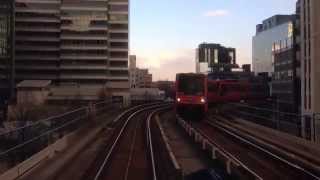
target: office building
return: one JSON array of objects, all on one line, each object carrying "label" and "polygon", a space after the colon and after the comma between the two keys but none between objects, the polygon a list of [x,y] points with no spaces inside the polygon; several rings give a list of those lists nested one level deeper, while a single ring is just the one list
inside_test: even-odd
[{"label": "office building", "polygon": [[276,105],[278,111],[285,112],[300,114],[300,96],[301,98],[300,89],[300,57],[297,57],[296,53],[300,49],[296,41],[297,37],[298,37],[299,27],[297,24],[297,18],[292,20],[292,26],[288,26],[290,27],[288,36],[278,40],[273,43],[272,48],[272,55],[273,69],[271,85],[271,94],[275,101]]},{"label": "office building", "polygon": [[13,44],[14,38],[14,23],[13,8],[14,2],[10,0],[1,0],[0,3],[0,117],[0,121],[6,118],[7,110],[7,106],[10,100],[14,98],[15,93],[14,88],[15,90],[14,75],[14,42]]},{"label": "office building", "polygon": [[[301,93],[302,101],[301,105],[302,109],[302,114],[305,115],[316,114],[315,118],[316,120],[311,122],[310,128],[315,130],[311,135],[311,139],[320,142],[320,124],[318,114],[320,111],[320,61],[320,0],[300,0],[297,4],[300,9],[300,34],[301,49],[300,53],[301,57]],[[309,124],[308,122],[302,122],[302,126],[306,123]]]},{"label": "office building", "polygon": [[286,39],[286,37],[289,37],[292,32],[293,22],[295,18],[295,15],[276,15],[263,21],[263,23],[256,26],[256,34],[252,40],[252,55],[253,61],[252,63],[253,67],[253,71],[257,76],[257,74],[266,73],[271,77],[274,71],[272,59],[272,47],[274,42]]},{"label": "office building", "polygon": [[113,0],[108,1],[104,0],[99,1],[85,0],[66,0],[62,1],[58,0],[42,1],[16,0],[16,44],[17,66],[17,80],[52,80],[52,83],[57,86],[66,86],[75,85],[81,88],[92,87],[99,89],[103,88],[107,83],[108,88],[117,90],[112,92],[127,92],[129,88],[128,59],[128,42],[129,4],[128,0],[117,1]]},{"label": "office building", "polygon": [[205,43],[201,43],[196,50],[196,72],[199,73],[204,73],[222,71],[230,71],[231,69],[232,68],[237,67],[236,62],[236,50],[233,48],[228,48],[224,47],[219,44]]}]

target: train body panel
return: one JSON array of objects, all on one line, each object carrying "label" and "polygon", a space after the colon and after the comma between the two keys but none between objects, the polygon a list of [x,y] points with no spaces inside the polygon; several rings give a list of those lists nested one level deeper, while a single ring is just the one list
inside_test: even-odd
[{"label": "train body panel", "polygon": [[188,74],[177,74],[176,85],[176,97],[175,106],[178,113],[191,111],[194,109],[200,109],[201,112],[206,113],[208,110],[208,105],[212,106],[221,104],[225,103],[246,101],[251,100],[264,100],[268,98],[268,84],[261,82],[252,82],[248,80],[244,80],[234,79],[236,80],[225,79],[219,80],[221,79],[208,79],[207,75],[190,73]]},{"label": "train body panel", "polygon": [[180,114],[188,112],[193,112],[191,111],[195,110],[201,114],[205,114],[208,110],[207,95],[207,77],[202,74],[186,73],[184,74],[177,74],[176,81],[176,96],[175,105],[176,111]]}]

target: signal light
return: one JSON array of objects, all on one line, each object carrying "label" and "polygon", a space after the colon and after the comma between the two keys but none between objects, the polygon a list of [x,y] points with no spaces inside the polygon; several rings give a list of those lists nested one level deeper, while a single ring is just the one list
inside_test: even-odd
[{"label": "signal light", "polygon": [[179,98],[177,98],[177,102],[180,102],[182,100]]},{"label": "signal light", "polygon": [[202,97],[200,101],[202,102],[200,103],[205,103],[207,101]]}]

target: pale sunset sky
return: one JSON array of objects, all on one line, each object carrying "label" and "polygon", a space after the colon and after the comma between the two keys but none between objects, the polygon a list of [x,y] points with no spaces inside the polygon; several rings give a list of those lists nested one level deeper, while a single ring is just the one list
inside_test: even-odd
[{"label": "pale sunset sky", "polygon": [[242,64],[251,63],[252,37],[255,33],[256,24],[261,23],[263,20],[276,14],[293,14],[295,11],[295,6],[296,0],[196,0],[130,0],[130,54],[137,54],[137,63],[140,68],[148,68],[153,75],[153,80],[174,80],[176,73],[183,72],[195,72],[195,50],[199,44],[203,42],[214,43],[219,43],[225,46],[237,48],[237,64]]}]

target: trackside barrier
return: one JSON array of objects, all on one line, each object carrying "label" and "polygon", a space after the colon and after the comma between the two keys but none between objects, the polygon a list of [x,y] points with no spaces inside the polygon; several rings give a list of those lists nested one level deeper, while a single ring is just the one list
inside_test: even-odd
[{"label": "trackside barrier", "polygon": [[203,150],[209,152],[211,157],[213,160],[218,159],[225,163],[225,167],[226,169],[229,174],[234,174],[242,178],[239,179],[247,179],[262,180],[262,178],[252,170],[248,168],[248,167],[235,157],[213,141],[203,133],[198,130],[194,128],[188,123],[184,120],[181,117],[177,116],[177,122],[186,132],[193,140],[201,146]]},{"label": "trackside barrier", "polygon": [[227,103],[226,108],[227,112],[225,116],[230,116],[230,118],[234,117],[238,117],[275,129],[306,139],[315,142],[316,140],[316,125],[319,120],[318,114],[300,114],[284,112],[279,111],[272,109],[263,108],[241,103]]},{"label": "trackside barrier", "polygon": [[168,143],[168,140],[159,121],[159,117],[155,115],[156,119],[155,123],[151,123],[151,127],[152,131],[156,138],[153,140],[155,146],[154,151],[157,156],[156,157],[156,161],[162,164],[158,167],[160,174],[158,174],[159,178],[159,179],[176,180],[183,180],[183,172],[176,159],[173,153],[171,148]]},{"label": "trackside barrier", "polygon": [[0,168],[1,166],[0,174],[13,167],[18,168],[18,174],[23,174],[38,163],[32,163],[25,167],[24,163],[31,159],[32,162],[40,162],[42,157],[48,157],[41,155],[41,153],[48,154],[53,154],[47,151],[57,151],[55,143],[57,142],[59,148],[63,146],[58,140],[75,131],[90,121],[88,120],[99,114],[101,114],[107,110],[113,103],[110,101],[107,101],[94,104],[91,104],[86,107],[79,108],[59,115],[50,117],[43,120],[40,120],[28,125],[23,126],[7,132],[0,134]]}]

